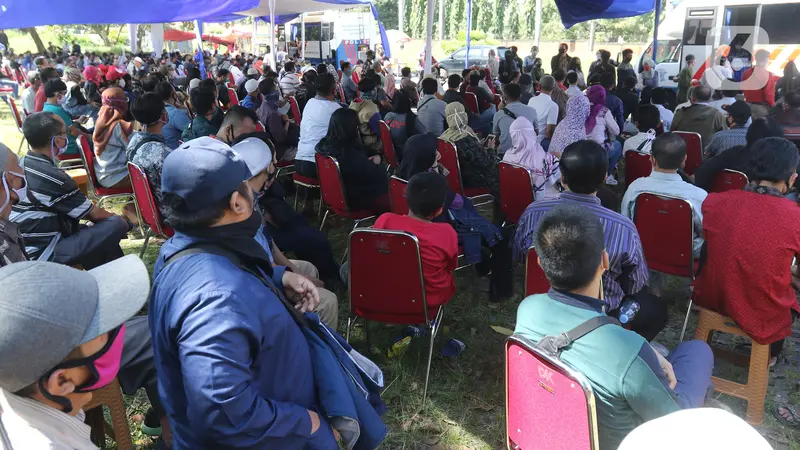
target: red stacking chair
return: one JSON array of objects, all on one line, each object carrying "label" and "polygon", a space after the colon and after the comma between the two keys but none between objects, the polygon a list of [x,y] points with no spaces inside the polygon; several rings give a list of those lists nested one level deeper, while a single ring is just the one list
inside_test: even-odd
[{"label": "red stacking chair", "polygon": [[357,228],[361,222],[376,218],[372,211],[364,210],[351,210],[347,201],[338,161],[333,157],[316,153],[316,159],[322,200],[327,207],[320,226],[320,231],[323,230],[327,217],[331,213],[354,221],[353,229]]},{"label": "red stacking chair", "polygon": [[355,84],[358,85],[360,81],[360,77],[359,77],[358,73],[354,72],[352,72],[352,78]]},{"label": "red stacking chair", "polygon": [[478,105],[478,101],[476,95],[470,92],[465,92],[464,97],[467,108],[469,110],[476,114],[480,113]]},{"label": "red stacking chair", "polygon": [[[301,175],[295,171],[293,174],[293,182],[296,186],[300,186],[306,188],[307,190],[312,189],[320,189],[320,183],[318,178],[312,178]],[[294,209],[298,209],[297,208],[299,189],[295,188],[295,194]],[[322,201],[320,201],[318,215],[319,216],[321,215]]]},{"label": "red stacking chair", "polygon": [[146,229],[144,243],[139,255],[140,259],[144,256],[150,237],[154,235],[160,236],[168,238],[174,235],[174,230],[167,226],[163,222],[145,172],[134,163],[128,161],[127,165],[133,192],[133,197],[136,207],[140,225]]},{"label": "red stacking chair", "polygon": [[493,103],[497,108],[502,102],[502,97],[498,94],[494,94],[493,99]]},{"label": "red stacking chair", "polygon": [[[673,275],[694,279],[695,269],[695,264],[693,252],[694,236],[693,208],[690,202],[684,199],[644,192],[635,197],[634,223],[640,236],[644,255],[649,269]],[[680,337],[682,341],[687,325],[692,303],[690,299],[689,307]]]},{"label": "red stacking chair", "polygon": [[528,249],[526,256],[525,275],[525,296],[546,293],[550,290],[550,284],[543,271],[538,261],[538,257],[533,246]]},{"label": "red stacking chair", "polygon": [[341,84],[337,84],[338,91],[340,99],[342,103],[346,103],[346,98],[342,88]]},{"label": "red stacking chair", "polygon": [[399,161],[396,154],[390,128],[382,119],[379,123],[380,136],[383,148],[385,158],[389,166],[388,169],[396,169],[399,165]]},{"label": "red stacking chair", "polygon": [[257,121],[259,122],[256,122],[255,127],[257,132],[264,132],[265,130],[265,128],[261,121]]},{"label": "red stacking chair", "polygon": [[684,170],[688,175],[693,175],[695,171],[702,163],[703,144],[701,135],[699,133],[675,131],[674,133],[679,135],[683,138],[687,145],[687,157]]},{"label": "red stacking chair", "polygon": [[227,84],[229,89],[232,88],[236,88],[235,78],[232,73],[229,72],[228,75],[228,82]]},{"label": "red stacking chair", "polygon": [[392,176],[389,180],[389,191],[391,211],[392,213],[400,215],[407,215],[409,211],[408,201],[406,195],[406,189],[408,182],[396,176]]},{"label": "red stacking chair", "polygon": [[133,199],[133,192],[132,188],[106,188],[101,186],[96,178],[95,167],[95,156],[88,143],[86,136],[81,135],[78,139],[78,143],[80,156],[87,174],[87,186],[89,197],[96,201],[98,207],[102,207],[103,203],[107,200],[114,199]]},{"label": "red stacking chair", "polygon": [[499,174],[500,196],[501,197],[500,208],[504,215],[507,222],[513,223],[517,223],[523,212],[530,204],[534,202],[534,193],[532,188],[531,175],[530,171],[526,168],[516,164],[507,162],[500,162],[498,166]]},{"label": "red stacking chair", "polygon": [[295,123],[299,126],[301,123],[301,113],[297,102],[295,97],[293,96],[288,98],[293,118]]},{"label": "red stacking chair", "polygon": [[714,178],[709,193],[720,193],[732,190],[742,190],[749,182],[747,175],[741,172],[729,169],[725,169],[717,174]]},{"label": "red stacking chair", "polygon": [[276,164],[277,171],[276,172],[276,178],[283,176],[291,175],[295,173],[295,167],[293,161],[278,161]]},{"label": "red stacking chair", "polygon": [[393,324],[418,324],[423,323],[429,328],[430,340],[423,396],[423,408],[426,400],[434,340],[441,326],[444,306],[428,306],[418,239],[408,232],[370,229],[359,229],[351,232],[349,244],[350,258],[349,286],[350,309],[345,339],[349,340],[351,328],[357,318],[361,317],[368,321],[375,321]]},{"label": "red stacking chair", "polygon": [[9,97],[8,98],[14,120],[17,127],[22,137],[17,153],[20,153],[26,141],[23,130],[22,126],[24,118],[23,114],[21,114],[18,108],[14,99]]},{"label": "red stacking chair", "polygon": [[228,89],[229,99],[230,101],[229,106],[238,106],[239,102],[238,95],[235,89],[229,87]]},{"label": "red stacking chair", "polygon": [[648,177],[652,171],[652,162],[649,154],[641,153],[634,151],[625,152],[625,181],[627,186],[629,186],[638,178]]},{"label": "red stacking chair", "polygon": [[596,405],[592,387],[584,376],[561,361],[540,350],[527,338],[514,334],[506,341],[506,426],[507,448],[523,450],[536,449],[559,450],[599,450],[599,438],[597,428]]},{"label": "red stacking chair", "polygon": [[475,207],[491,203],[495,199],[489,194],[489,190],[484,188],[478,188],[464,189],[461,176],[457,150],[455,145],[451,142],[438,138],[437,149],[441,155],[440,164],[447,168],[449,172],[447,179],[450,189],[454,192],[468,198],[473,201]]}]

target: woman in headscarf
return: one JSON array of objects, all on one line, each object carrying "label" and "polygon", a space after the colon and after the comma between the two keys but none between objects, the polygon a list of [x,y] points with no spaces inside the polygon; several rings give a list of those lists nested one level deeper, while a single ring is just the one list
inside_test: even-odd
[{"label": "woman in headscarf", "polygon": [[349,207],[353,210],[369,210],[375,214],[379,214],[389,211],[388,184],[385,170],[380,164],[380,157],[376,156],[369,158],[360,141],[358,129],[359,125],[358,113],[352,109],[342,108],[335,111],[331,116],[327,134],[316,146],[316,152],[336,158],[338,162]]},{"label": "woman in headscarf", "polygon": [[776,86],[776,101],[784,97],[789,92],[796,90],[800,87],[800,74],[794,61],[789,61],[784,68],[784,76],[777,81]]},{"label": "woman in headscarf", "polygon": [[[512,296],[512,287],[511,254],[507,238],[500,230],[478,212],[469,199],[448,190],[444,212],[432,221],[449,223],[459,235],[459,243],[463,248],[467,263],[478,263],[477,267],[480,273],[492,272],[489,281],[489,301],[501,301]],[[451,172],[439,163],[440,155],[437,149],[437,137],[429,134],[414,136],[408,139],[404,151],[405,155],[398,168],[397,175],[406,180],[421,172],[431,171],[446,176]],[[490,249],[491,257],[483,253],[483,247]]]},{"label": "woman in headscarf", "polygon": [[496,93],[493,80],[491,75],[491,71],[488,67],[481,70],[484,76],[482,82],[478,84],[483,88],[485,84],[485,88],[493,95]]},{"label": "woman in headscarf", "polygon": [[445,115],[448,128],[440,137],[456,145],[464,188],[488,188],[497,202],[499,202],[499,185],[497,169],[497,160],[483,146],[480,140],[468,124],[468,116],[463,105],[457,101],[446,105]]},{"label": "woman in headscarf", "polygon": [[622,145],[616,138],[620,133],[620,128],[610,110],[605,106],[606,92],[602,86],[597,85],[589,88],[586,92],[586,96],[590,102],[590,112],[585,124],[585,128],[587,135],[587,139],[593,140],[603,146],[607,150],[609,160],[608,175],[606,179],[606,184],[612,185],[616,185],[617,182],[613,175],[616,165],[622,154]]},{"label": "woman in headscarf", "polygon": [[418,121],[416,116],[411,108],[411,101],[407,94],[401,90],[397,90],[392,100],[393,110],[386,115],[384,119],[385,123],[389,126],[395,150],[398,160],[402,160],[403,155],[402,152],[406,142],[411,136],[428,133],[424,123]]},{"label": "woman in headscarf", "polygon": [[551,153],[547,153],[540,145],[533,125],[526,118],[518,117],[509,128],[512,143],[512,147],[504,154],[503,161],[516,164],[526,168],[530,171],[534,200],[551,199],[558,197],[560,190],[557,184],[560,179],[559,160]]},{"label": "woman in headscarf", "polygon": [[358,130],[360,134],[362,142],[369,151],[368,157],[382,153],[382,145],[380,139],[379,123],[381,116],[377,101],[378,92],[373,78],[369,77],[365,77],[358,83],[358,88],[361,96],[350,104],[350,109],[356,111],[358,116]]},{"label": "woman in headscarf", "polygon": [[76,85],[80,86],[83,80],[81,73],[77,68],[72,67],[68,67],[64,69],[64,74],[62,79],[67,85],[69,89]]},{"label": "woman in headscarf", "polygon": [[105,89],[102,95],[102,106],[99,111],[92,137],[96,157],[95,164],[95,174],[101,186],[108,188],[117,188],[130,187],[130,181],[128,177],[126,153],[128,138],[133,132],[131,122],[126,121],[128,114],[128,101],[123,89],[116,87]]},{"label": "woman in headscarf", "polygon": [[590,100],[584,95],[576,95],[569,99],[567,103],[566,114],[565,118],[558,124],[553,134],[548,150],[548,152],[554,154],[558,159],[567,146],[577,141],[587,139],[586,126],[586,121],[589,115],[590,107]]},{"label": "woman in headscarf", "polygon": [[655,70],[655,64],[650,58],[645,58],[643,65],[643,70],[640,74],[641,82],[644,88],[650,87],[652,89],[658,87],[658,76]]}]

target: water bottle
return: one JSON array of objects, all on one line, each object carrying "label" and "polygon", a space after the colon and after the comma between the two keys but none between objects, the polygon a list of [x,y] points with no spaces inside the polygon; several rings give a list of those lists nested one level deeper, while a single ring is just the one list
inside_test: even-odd
[{"label": "water bottle", "polygon": [[391,358],[395,358],[401,356],[407,349],[411,342],[412,338],[408,336],[396,338],[393,344],[387,351],[387,357]]},{"label": "water bottle", "polygon": [[619,319],[620,323],[624,325],[630,323],[634,318],[636,314],[639,310],[640,306],[636,301],[628,300],[621,305]]}]

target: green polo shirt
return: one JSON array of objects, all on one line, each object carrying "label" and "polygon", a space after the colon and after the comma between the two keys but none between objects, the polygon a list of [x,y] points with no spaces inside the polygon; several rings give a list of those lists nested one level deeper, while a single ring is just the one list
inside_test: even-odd
[{"label": "green polo shirt", "polygon": [[[67,128],[67,133],[68,145],[65,154],[72,155],[78,155],[79,151],[76,137],[69,133],[69,128],[73,122],[71,115],[64,110],[62,106],[48,103],[45,103],[43,107],[43,112],[50,112],[60,117],[64,121]],[[89,137],[90,141],[91,137]]]},{"label": "green polo shirt", "polygon": [[[660,417],[680,409],[666,380],[655,353],[645,339],[633,332],[616,325],[606,325],[595,330],[579,339],[561,353],[561,360],[585,376],[593,388],[596,401],[600,450],[615,450],[627,434],[643,422]],[[603,301],[552,289],[549,293],[527,297],[518,307],[516,332],[536,343],[547,335],[555,335],[569,331],[589,319],[602,314]]]}]

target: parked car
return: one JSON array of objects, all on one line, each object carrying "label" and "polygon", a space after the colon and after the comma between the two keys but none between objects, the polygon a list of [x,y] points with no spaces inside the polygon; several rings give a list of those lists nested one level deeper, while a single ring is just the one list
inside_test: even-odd
[{"label": "parked car", "polygon": [[[439,67],[448,73],[440,73],[440,77],[446,78],[450,74],[456,73],[460,74],[465,67],[467,56],[467,47],[462,47],[443,59],[439,61]],[[496,47],[492,46],[477,45],[470,47],[469,54],[469,66],[477,66],[484,67],[488,64],[489,50],[495,50],[495,58],[498,58],[498,51]]]}]

